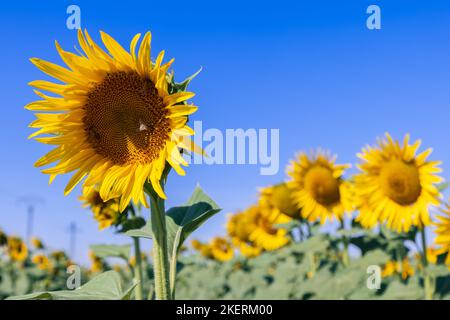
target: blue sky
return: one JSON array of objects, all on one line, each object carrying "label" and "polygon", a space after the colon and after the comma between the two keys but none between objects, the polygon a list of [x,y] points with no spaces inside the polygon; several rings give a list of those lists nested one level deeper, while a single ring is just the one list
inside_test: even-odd
[{"label": "blue sky", "polygon": [[[224,208],[223,212],[203,226],[196,236],[205,239],[224,231],[225,214],[247,206],[256,200],[256,188],[284,180],[284,167],[296,152],[320,146],[337,153],[341,162],[355,162],[355,154],[362,146],[388,131],[398,138],[409,132],[413,138],[422,138],[424,147],[434,147],[433,158],[443,160],[444,176],[450,171],[450,149],[448,145],[450,103],[450,2],[446,1],[278,1],[271,3],[256,1],[173,1],[169,3],[158,1],[61,1],[32,3],[12,2],[2,4],[0,34],[4,45],[0,55],[2,78],[0,89],[2,99],[1,134],[2,144],[0,198],[1,203],[0,226],[8,232],[23,235],[25,231],[25,208],[17,202],[17,198],[26,195],[38,196],[46,201],[36,211],[35,232],[54,248],[69,248],[67,226],[74,220],[82,231],[78,238],[76,259],[84,262],[89,243],[123,242],[128,240],[109,231],[99,232],[88,211],[82,209],[78,201],[79,188],[66,198],[62,190],[69,177],[58,177],[50,187],[47,182],[48,178],[33,167],[33,162],[47,151],[47,147],[26,138],[33,131],[27,127],[34,115],[22,107],[36,98],[27,83],[36,79],[49,79],[29,62],[28,58],[37,57],[60,63],[54,47],[54,39],[69,51],[76,45],[76,31],[66,29],[66,7],[72,3],[81,6],[81,24],[99,41],[99,29],[108,32],[127,48],[133,34],[152,30],[154,52],[165,48],[167,57],[176,57],[174,68],[179,81],[203,66],[203,71],[192,84],[191,89],[197,93],[194,102],[201,107],[192,119],[203,121],[203,128],[256,128],[280,128],[280,173],[274,176],[261,176],[256,165],[194,165],[187,169],[187,177],[171,176],[168,187],[169,206],[184,202],[198,182]],[[372,3],[381,7],[382,30],[366,29],[366,9]]]}]

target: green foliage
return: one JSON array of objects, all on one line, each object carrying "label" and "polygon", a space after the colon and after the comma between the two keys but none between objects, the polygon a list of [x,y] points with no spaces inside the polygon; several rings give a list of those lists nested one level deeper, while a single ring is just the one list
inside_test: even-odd
[{"label": "green foliage", "polygon": [[77,289],[73,290],[50,291],[33,293],[25,295],[8,297],[7,300],[87,300],[130,300],[134,286],[134,285],[125,290],[122,289],[121,279],[118,273],[113,271],[107,271],[95,277],[89,282]]},{"label": "green foliage", "polygon": [[[181,259],[182,268],[178,275],[177,286],[177,299],[184,299],[420,299],[424,299],[423,274],[419,271],[405,280],[396,274],[382,279],[380,289],[368,289],[367,282],[369,277],[368,266],[378,266],[382,269],[385,264],[393,258],[389,248],[395,248],[400,242],[411,238],[411,234],[393,237],[362,230],[356,225],[353,230],[344,236],[355,235],[350,240],[355,250],[361,252],[361,256],[353,255],[346,266],[342,261],[342,251],[339,247],[344,233],[339,232],[335,235],[317,233],[304,241],[291,244],[279,250],[265,253],[255,258],[248,260],[239,257],[229,262],[223,263],[205,260],[197,256]],[[435,299],[450,298],[450,273],[446,266],[440,265],[431,265],[428,270],[437,279]]]},{"label": "green foliage", "polygon": [[131,245],[91,245],[90,248],[93,253],[98,257],[103,259],[113,257],[121,258],[125,260],[126,261],[128,261],[129,257],[130,257]]},{"label": "green foliage", "polygon": [[169,209],[166,213],[166,222],[168,245],[169,253],[169,257],[173,257],[177,255],[182,245],[188,236],[197,229],[208,219],[217,213],[221,210],[215,202],[197,185],[192,195],[186,204],[182,206]]}]

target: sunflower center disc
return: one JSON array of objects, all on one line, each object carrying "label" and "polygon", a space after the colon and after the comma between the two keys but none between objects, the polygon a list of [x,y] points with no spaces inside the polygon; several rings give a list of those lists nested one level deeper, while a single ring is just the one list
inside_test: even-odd
[{"label": "sunflower center disc", "polygon": [[145,79],[135,72],[125,72],[121,71],[109,74],[88,93],[83,121],[88,141],[96,152],[118,165],[134,163],[148,163],[157,158],[161,150],[164,146],[170,134],[170,125],[164,103],[153,83],[149,79]]},{"label": "sunflower center disc", "polygon": [[304,184],[305,189],[309,192],[318,203],[322,205],[327,206],[337,203],[340,199],[339,183],[337,179],[333,177],[331,170],[327,168],[320,166],[315,166],[309,169],[305,175]]},{"label": "sunflower center disc", "polygon": [[392,200],[401,205],[408,205],[413,204],[417,200],[421,193],[421,185],[418,170],[414,164],[409,164],[399,160],[393,160],[386,164],[381,171],[380,178],[382,188],[385,194]]}]

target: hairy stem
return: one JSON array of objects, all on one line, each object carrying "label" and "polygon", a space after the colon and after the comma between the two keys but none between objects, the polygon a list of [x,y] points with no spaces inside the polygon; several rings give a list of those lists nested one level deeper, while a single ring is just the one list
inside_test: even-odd
[{"label": "hairy stem", "polygon": [[424,279],[425,299],[427,300],[431,300],[433,299],[434,291],[432,283],[432,280],[428,272],[428,267],[427,248],[426,235],[425,231],[425,227],[423,227],[420,233],[421,234],[422,250],[422,257],[423,267]]},{"label": "hairy stem", "polygon": [[151,201],[151,216],[153,239],[153,262],[155,285],[155,294],[157,300],[167,300],[171,299],[169,280],[169,263],[167,247],[167,238],[164,203],[164,200],[157,196],[155,197],[150,197]]},{"label": "hairy stem", "polygon": [[135,280],[137,284],[137,285],[135,293],[136,300],[143,300],[144,295],[143,284],[143,270],[142,261],[139,238],[135,237],[133,237],[134,245],[134,251],[136,263],[135,262],[134,273]]}]

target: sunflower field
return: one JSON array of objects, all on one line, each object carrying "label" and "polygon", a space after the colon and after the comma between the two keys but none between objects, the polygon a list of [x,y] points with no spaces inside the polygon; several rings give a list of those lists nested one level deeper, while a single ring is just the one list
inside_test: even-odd
[{"label": "sunflower field", "polygon": [[[108,34],[101,32],[102,46],[94,41],[87,31],[78,31],[79,53],[67,52],[56,42],[56,49],[66,67],[36,58],[31,59],[32,64],[57,81],[37,80],[30,83],[39,99],[25,106],[37,117],[29,126],[38,130],[29,136],[52,149],[34,163],[52,182],[59,175],[72,174],[64,193],[76,192],[80,186],[79,205],[91,211],[99,230],[110,229],[129,239],[128,244],[94,244],[89,249],[90,266],[81,266],[65,252],[51,250],[39,237],[28,240],[9,234],[6,229],[0,232],[0,298],[25,300],[46,299],[158,299],[450,299],[450,207],[442,196],[446,187],[439,161],[432,160],[431,149],[421,148],[421,140],[410,141],[410,136],[394,137],[388,134],[360,150],[355,164],[340,164],[332,153],[319,149],[309,153],[301,152],[288,164],[284,181],[258,189],[258,200],[247,208],[229,214],[223,233],[205,242],[189,236],[199,228],[208,228],[208,219],[222,211],[220,205],[198,186],[185,203],[166,209],[166,185],[170,183],[172,174],[185,175],[186,157],[194,153],[209,156],[190,139],[196,133],[188,124],[198,108],[192,101],[194,94],[187,88],[197,74],[176,83],[171,60],[164,62],[164,50],[153,56],[150,32],[133,36],[128,51]],[[151,239],[151,253],[142,249],[142,242]],[[357,172],[348,174],[350,166]]]}]

